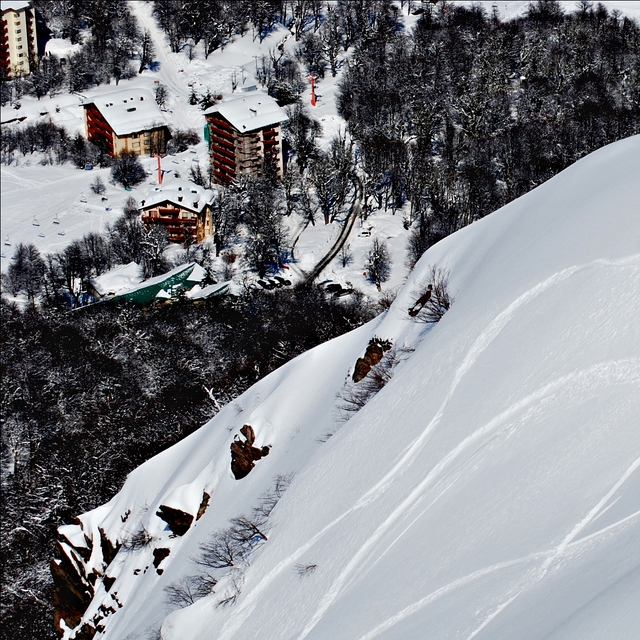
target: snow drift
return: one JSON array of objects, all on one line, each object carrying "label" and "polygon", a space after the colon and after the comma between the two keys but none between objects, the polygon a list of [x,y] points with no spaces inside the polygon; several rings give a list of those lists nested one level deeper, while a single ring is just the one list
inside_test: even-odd
[{"label": "snow drift", "polygon": [[[633,638],[640,628],[640,483],[640,135],[595,152],[525,196],[430,248],[413,272],[389,311],[368,325],[298,357],[251,388],[196,433],[134,471],[114,500],[62,529],[61,557],[54,565],[73,564],[91,602],[73,631],[62,614],[66,639],[88,624],[110,639],[145,638],[156,629],[164,640],[276,638],[372,639],[445,638],[540,639]],[[209,570],[218,582],[211,593],[180,609],[168,602],[167,587],[181,584],[200,570],[201,548],[236,517],[249,514],[274,485],[274,477],[293,475],[290,485],[264,522],[262,533],[230,568]],[[391,381],[346,423],[339,420],[336,395],[345,389],[354,365],[372,337],[392,342],[400,354]],[[412,322],[407,312],[424,289],[432,265],[448,269],[454,304],[437,325]],[[270,449],[245,478],[235,481],[230,469],[230,445],[246,423],[255,431],[254,447]],[[157,513],[161,505],[191,516],[185,535],[176,535]]]}]

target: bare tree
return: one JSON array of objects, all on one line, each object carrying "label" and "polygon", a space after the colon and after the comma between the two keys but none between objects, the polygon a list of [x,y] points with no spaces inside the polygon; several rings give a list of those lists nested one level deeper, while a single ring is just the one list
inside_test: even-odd
[{"label": "bare tree", "polygon": [[385,282],[389,279],[391,271],[391,260],[386,243],[375,238],[371,250],[368,252],[365,267],[369,281],[376,285],[378,291],[381,291],[381,284]]},{"label": "bare tree", "polygon": [[223,530],[214,533],[210,540],[200,545],[200,554],[194,559],[198,565],[205,566],[214,569],[220,569],[233,567],[244,557],[245,550],[242,544],[232,536],[229,530]]}]

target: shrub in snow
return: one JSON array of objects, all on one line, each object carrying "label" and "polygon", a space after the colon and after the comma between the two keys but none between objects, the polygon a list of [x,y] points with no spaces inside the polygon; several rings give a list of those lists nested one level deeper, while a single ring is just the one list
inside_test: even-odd
[{"label": "shrub in snow", "polygon": [[410,317],[419,322],[434,323],[438,322],[450,307],[454,300],[449,291],[448,286],[449,271],[435,265],[431,265],[426,282],[421,284],[416,292],[414,292],[415,302],[408,311]]},{"label": "shrub in snow", "polygon": [[165,587],[165,599],[168,604],[181,608],[194,604],[196,600],[207,596],[214,592],[217,581],[214,577],[207,573],[200,573],[193,576],[186,576],[177,582]]},{"label": "shrub in snow", "polygon": [[143,182],[147,175],[137,155],[131,152],[125,152],[118,156],[114,161],[111,171],[111,177],[114,183],[118,183],[127,188],[133,187]]},{"label": "shrub in snow", "polygon": [[142,524],[139,529],[121,541],[122,546],[125,550],[136,551],[144,548],[152,542],[153,538],[151,535]]},{"label": "shrub in snow", "polygon": [[106,186],[100,176],[97,176],[90,186],[91,190],[94,194],[100,195],[104,194],[106,190]]}]

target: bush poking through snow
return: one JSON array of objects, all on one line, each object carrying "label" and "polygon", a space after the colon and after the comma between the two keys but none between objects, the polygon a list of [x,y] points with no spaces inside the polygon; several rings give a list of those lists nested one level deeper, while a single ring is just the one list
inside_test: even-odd
[{"label": "bush poking through snow", "polygon": [[[240,593],[245,578],[240,566],[260,543],[267,540],[265,526],[271,513],[292,480],[293,474],[275,476],[274,486],[262,495],[258,506],[252,509],[251,516],[241,515],[231,520],[228,528],[215,532],[207,542],[202,543],[198,554],[193,560],[196,564],[214,570],[228,570],[221,578],[224,590],[217,606],[226,606],[234,603]],[[167,602],[178,607],[190,606],[197,599],[213,593],[218,580],[207,571],[193,576],[185,577],[165,589]]]},{"label": "bush poking through snow", "polygon": [[242,542],[239,542],[237,538],[231,534],[230,529],[215,532],[210,540],[200,545],[200,552],[194,561],[199,565],[215,569],[221,569],[233,567],[237,563],[241,561],[246,551]]},{"label": "bush poking through snow", "polygon": [[[345,385],[337,394],[338,400],[337,408],[338,414],[338,422],[345,423],[356,413],[391,380],[394,374],[394,369],[396,365],[407,357],[414,350],[404,347],[390,347],[385,353],[379,363],[373,366],[365,377],[358,382],[349,379]],[[328,439],[332,434],[326,434]]]},{"label": "bush poking through snow", "polygon": [[426,283],[424,282],[420,285],[418,290],[414,292],[415,302],[408,311],[409,315],[414,321],[428,323],[435,323],[439,321],[454,302],[454,298],[450,295],[448,284],[449,272],[443,268],[433,265],[430,268]]},{"label": "bush poking through snow", "polygon": [[194,604],[196,600],[207,596],[214,592],[217,581],[214,577],[207,573],[200,573],[193,576],[185,576],[178,582],[165,587],[165,599],[168,604],[181,608]]},{"label": "bush poking through snow", "polygon": [[244,584],[244,573],[239,569],[236,568],[228,573],[228,586],[222,598],[216,603],[218,607],[223,607],[235,604]]},{"label": "bush poking through snow", "polygon": [[318,564],[294,564],[294,569],[297,573],[300,578],[309,576],[315,572],[317,568]]},{"label": "bush poking through snow", "polygon": [[141,525],[139,529],[128,537],[122,540],[122,546],[125,550],[132,551],[136,551],[145,548],[152,542],[153,538],[144,525]]}]

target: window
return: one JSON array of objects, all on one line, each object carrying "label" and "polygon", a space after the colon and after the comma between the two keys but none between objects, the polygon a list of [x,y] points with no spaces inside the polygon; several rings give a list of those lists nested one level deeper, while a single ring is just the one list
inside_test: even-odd
[{"label": "window", "polygon": [[18,56],[19,57],[21,58],[24,57],[24,53],[19,53]]},{"label": "window", "polygon": [[19,26],[21,24],[19,20],[14,22],[15,26]]},{"label": "window", "polygon": [[137,138],[139,137],[139,133],[134,133],[132,134],[131,135],[132,138]]},{"label": "window", "polygon": [[21,29],[16,29],[15,33],[17,34],[21,33]]},{"label": "window", "polygon": [[19,50],[20,50],[24,47],[22,45],[18,45],[17,48]]},{"label": "window", "polygon": [[22,39],[22,37],[19,37],[15,39],[17,40],[15,41],[20,42]]}]

